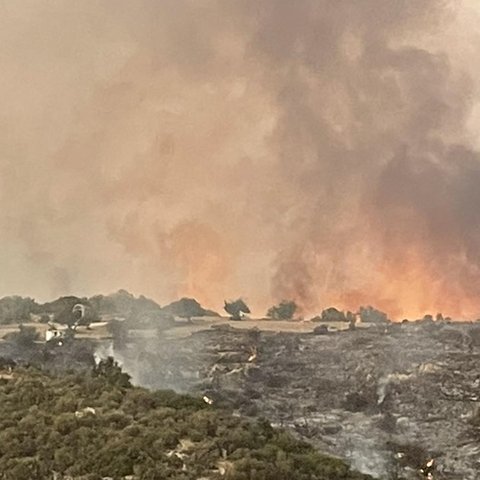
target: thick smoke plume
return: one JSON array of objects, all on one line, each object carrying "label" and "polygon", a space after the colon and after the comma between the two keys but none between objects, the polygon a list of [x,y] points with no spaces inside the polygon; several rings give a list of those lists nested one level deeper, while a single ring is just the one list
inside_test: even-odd
[{"label": "thick smoke plume", "polygon": [[224,299],[244,295],[257,310],[283,298],[296,300],[307,314],[331,304],[352,309],[371,302],[396,317],[440,311],[457,316],[480,315],[480,204],[476,73],[478,2],[397,0],[331,1],[244,0],[239,2],[178,0],[26,1],[1,3],[0,30],[2,122],[0,149],[0,244],[0,294],[23,293],[43,298],[72,292],[82,294],[126,288],[166,301],[183,294],[217,309]]}]

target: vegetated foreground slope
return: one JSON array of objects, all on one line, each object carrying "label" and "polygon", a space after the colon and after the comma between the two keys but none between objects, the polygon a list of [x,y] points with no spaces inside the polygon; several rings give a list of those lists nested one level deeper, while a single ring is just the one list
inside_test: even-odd
[{"label": "vegetated foreground slope", "polygon": [[367,480],[372,477],[354,472],[342,461],[320,454],[307,444],[295,439],[286,432],[273,428],[265,421],[252,422],[208,406],[203,400],[169,391],[151,391],[131,386],[129,378],[111,359],[106,359],[90,372],[53,375],[34,369],[14,369],[12,373],[4,371],[0,376],[0,478],[7,480],[23,480],[61,478],[93,480],[104,477],[158,480],[174,479],[179,480],[219,479],[238,480]]}]

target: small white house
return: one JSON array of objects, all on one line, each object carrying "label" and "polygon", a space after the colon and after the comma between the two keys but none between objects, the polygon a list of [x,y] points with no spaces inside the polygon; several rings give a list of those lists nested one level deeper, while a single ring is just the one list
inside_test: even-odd
[{"label": "small white house", "polygon": [[65,334],[65,330],[59,330],[55,328],[49,328],[45,333],[45,338],[47,342],[51,340],[56,339],[63,338]]}]

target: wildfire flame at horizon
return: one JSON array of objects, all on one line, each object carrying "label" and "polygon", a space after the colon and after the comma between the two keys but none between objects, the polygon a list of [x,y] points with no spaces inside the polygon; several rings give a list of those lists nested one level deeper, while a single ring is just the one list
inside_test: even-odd
[{"label": "wildfire flame at horizon", "polygon": [[454,318],[480,318],[480,79],[478,64],[480,5],[474,0],[383,1],[273,0],[236,2],[177,0],[96,0],[41,2],[5,2],[0,19],[2,125],[0,147],[0,296],[19,293],[45,299],[71,293],[86,295],[123,289],[154,298],[162,304],[182,296],[194,297],[209,308],[220,309],[224,298],[246,297],[253,310],[262,312],[281,299],[295,300],[303,314],[316,313],[331,305],[350,310],[370,304],[398,320],[441,312]]}]

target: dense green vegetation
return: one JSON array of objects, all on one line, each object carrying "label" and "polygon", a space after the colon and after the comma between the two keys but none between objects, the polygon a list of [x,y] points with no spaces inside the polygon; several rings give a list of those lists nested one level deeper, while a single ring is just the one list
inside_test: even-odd
[{"label": "dense green vegetation", "polygon": [[141,295],[137,298],[125,290],[120,290],[107,296],[97,295],[90,298],[71,296],[65,296],[52,301],[41,304],[32,299],[18,296],[12,296],[0,298],[0,324],[19,323],[32,321],[36,317],[43,323],[49,322],[51,316],[55,322],[70,325],[77,323],[78,318],[72,310],[75,305],[79,304],[85,307],[82,322],[88,324],[100,320],[100,315],[118,315],[132,320],[160,312],[161,308],[156,302]]},{"label": "dense green vegetation", "polygon": [[[64,296],[52,301],[41,304],[30,298],[14,296],[0,298],[0,324],[25,323],[36,321],[43,323],[53,322],[73,327],[80,325],[87,325],[102,320],[106,315],[110,319],[116,317],[127,321],[126,327],[134,329],[168,328],[172,326],[175,317],[183,317],[189,319],[193,317],[210,316],[219,316],[216,312],[205,309],[194,299],[188,298],[183,298],[168,305],[163,308],[154,301],[141,295],[137,297],[124,290],[107,295],[96,295],[89,298],[72,296]],[[83,311],[74,307],[82,305]]]},{"label": "dense green vegetation", "polygon": [[4,374],[0,379],[0,479],[9,480],[60,479],[65,476],[76,479],[92,480],[108,477],[119,479],[126,477],[149,480],[192,480],[196,479],[261,480],[366,480],[370,477],[350,471],[349,467],[341,461],[318,453],[307,444],[299,441],[283,431],[274,429],[265,421],[250,422],[211,407],[201,400],[167,391],[150,392],[130,385],[129,377],[110,359],[100,363],[91,373],[72,373],[55,376],[35,369],[15,369],[12,375]]},{"label": "dense green vegetation", "polygon": [[29,298],[25,298],[18,296],[11,296],[7,297],[0,298],[0,324],[6,324],[28,322],[30,319],[30,314],[35,311],[37,305],[33,299]]}]

